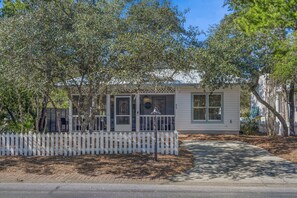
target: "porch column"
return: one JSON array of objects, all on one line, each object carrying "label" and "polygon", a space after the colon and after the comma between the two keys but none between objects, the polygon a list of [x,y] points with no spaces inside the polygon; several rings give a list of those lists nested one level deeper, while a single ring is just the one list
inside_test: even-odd
[{"label": "porch column", "polygon": [[72,102],[73,101],[69,100],[69,122],[68,120],[69,124],[68,122],[69,132],[72,132],[73,128],[73,122],[72,121],[73,115],[72,108],[73,110],[72,106]]},{"label": "porch column", "polygon": [[110,94],[106,94],[106,115],[107,119],[106,117],[107,121],[107,132],[110,132]]},{"label": "porch column", "polygon": [[139,132],[140,130],[140,96],[138,92],[136,95],[136,132]]}]

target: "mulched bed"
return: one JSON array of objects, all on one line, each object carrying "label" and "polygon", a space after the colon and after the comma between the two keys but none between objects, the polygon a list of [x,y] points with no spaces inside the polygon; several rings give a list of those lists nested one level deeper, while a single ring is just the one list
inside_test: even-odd
[{"label": "mulched bed", "polygon": [[286,137],[275,136],[253,135],[212,135],[192,134],[188,135],[182,134],[179,137],[180,140],[209,140],[228,141],[226,140],[233,141],[240,141],[245,142],[252,145],[258,146],[269,151],[272,154],[283,158],[290,161],[297,163],[297,138],[296,136]]},{"label": "mulched bed", "polygon": [[0,157],[0,172],[17,172],[20,174],[51,175],[59,175],[76,173],[95,177],[104,174],[116,175],[118,178],[133,179],[166,179],[167,177],[181,173],[189,169],[193,166],[193,157],[191,153],[183,148],[180,148],[180,156],[168,155],[158,155],[158,162],[153,161],[153,155],[143,154],[115,155],[90,155],[70,157],[57,156],[53,157]]}]

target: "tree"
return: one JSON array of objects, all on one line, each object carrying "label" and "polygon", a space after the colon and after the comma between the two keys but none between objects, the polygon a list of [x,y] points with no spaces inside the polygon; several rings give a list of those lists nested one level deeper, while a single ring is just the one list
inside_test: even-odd
[{"label": "tree", "polygon": [[[289,120],[291,133],[294,134],[294,119],[295,115],[294,94],[295,85],[297,82],[296,76],[297,70],[297,65],[294,60],[295,59],[296,49],[294,43],[296,35],[297,25],[297,17],[296,13],[297,9],[297,0],[276,0],[272,1],[268,0],[255,0],[251,1],[237,0],[226,0],[225,3],[229,8],[235,12],[237,17],[235,21],[238,26],[247,34],[253,34],[257,32],[267,33],[270,34],[271,32],[280,31],[283,33],[279,35],[279,39],[275,40],[275,57],[276,63],[272,72],[275,79],[283,84],[284,96],[290,107]],[[287,86],[289,91],[287,93]],[[289,83],[289,86],[285,85]]]},{"label": "tree", "polygon": [[248,36],[238,29],[236,24],[233,22],[235,16],[231,14],[221,21],[220,25],[213,27],[210,31],[210,33],[202,48],[198,51],[197,62],[199,63],[198,68],[201,74],[203,86],[210,88],[212,90],[219,88],[232,86],[238,84],[245,88],[245,87],[253,93],[259,101],[269,109],[281,122],[286,131],[288,128],[286,122],[282,115],[276,111],[276,109],[267,101],[263,99],[257,89],[259,82],[261,76],[271,72],[273,70],[274,62],[274,40],[278,37],[277,33],[269,35],[267,34],[256,34],[252,36]]},{"label": "tree", "polygon": [[[69,98],[78,110],[81,120],[83,132],[90,126],[96,112],[96,105],[97,97],[106,93],[109,85],[112,81],[125,82],[132,84],[140,84],[147,81],[157,84],[167,79],[162,79],[154,72],[161,68],[176,71],[189,68],[192,53],[196,39],[195,32],[188,32],[183,28],[184,16],[169,1],[145,0],[126,1],[122,0],[102,1],[28,1],[29,12],[21,12],[0,22],[0,42],[4,44],[0,45],[0,53],[3,67],[10,69],[8,73],[11,79],[15,79],[15,73],[21,73],[20,79],[30,79],[27,84],[34,85],[34,89],[40,90],[48,96],[52,88],[58,85],[67,91]],[[73,99],[72,94],[78,93],[78,103]]]}]

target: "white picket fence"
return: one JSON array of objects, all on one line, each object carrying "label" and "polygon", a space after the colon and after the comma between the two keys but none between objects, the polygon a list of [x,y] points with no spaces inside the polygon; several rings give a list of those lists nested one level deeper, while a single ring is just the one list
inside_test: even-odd
[{"label": "white picket fence", "polygon": [[[99,132],[87,133],[75,132],[73,133],[30,133],[24,134],[4,133],[0,134],[0,150],[1,156],[62,156],[72,156],[90,154],[125,154],[137,152],[142,153],[154,153],[155,143],[154,133],[150,132]],[[178,155],[178,133],[176,132],[158,132],[157,144],[158,146],[158,153],[165,154],[171,154]]]}]

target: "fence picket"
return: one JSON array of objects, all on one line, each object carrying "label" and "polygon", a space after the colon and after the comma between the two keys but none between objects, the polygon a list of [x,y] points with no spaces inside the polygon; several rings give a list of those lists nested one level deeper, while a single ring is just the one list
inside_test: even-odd
[{"label": "fence picket", "polygon": [[100,154],[99,153],[99,132],[96,132],[96,155]]},{"label": "fence picket", "polygon": [[132,139],[130,131],[128,134],[128,153],[132,153],[132,140],[130,139]]},{"label": "fence picket", "polygon": [[123,136],[124,146],[124,154],[127,154],[127,136],[124,132]]},{"label": "fence picket", "polygon": [[103,137],[104,133],[102,132],[100,132],[100,154],[103,154],[104,152],[104,145],[103,147],[104,141],[103,142],[104,139],[104,135]]},{"label": "fence picket", "polygon": [[50,155],[53,156],[54,156],[54,133],[50,133]]},{"label": "fence picket", "polygon": [[140,152],[141,152],[141,133],[140,132],[136,135],[138,135],[137,142],[137,151]]},{"label": "fence picket", "polygon": [[32,151],[32,155],[35,156],[37,155],[36,150],[37,147],[36,142],[36,135],[34,132],[32,135],[32,144],[33,142]]},{"label": "fence picket", "polygon": [[117,154],[118,152],[118,133],[115,132],[114,135],[114,153]]},{"label": "fence picket", "polygon": [[11,156],[14,156],[14,136],[13,132],[10,136],[10,150]]},{"label": "fence picket", "polygon": [[84,146],[85,150],[85,154],[89,154],[89,147],[90,143],[89,134],[88,132],[85,132],[84,140],[85,144],[85,148]]},{"label": "fence picket", "polygon": [[122,144],[122,134],[120,131],[119,136],[119,152],[121,155],[123,151],[122,147],[123,149]]},{"label": "fence picket", "polygon": [[41,148],[42,156],[45,156],[45,135],[46,134],[42,133],[42,143]]},{"label": "fence picket", "polygon": [[94,155],[95,153],[95,135],[93,131],[92,134],[92,150],[91,154]]},{"label": "fence picket", "polygon": [[62,134],[64,135],[64,140],[63,144],[64,146],[63,150],[64,156],[67,156],[67,144],[68,142],[67,137],[67,133]]},{"label": "fence picket", "polygon": [[166,154],[169,154],[169,142],[168,144],[169,140],[169,135],[167,131],[165,134],[165,148]]},{"label": "fence picket", "polygon": [[108,154],[108,134],[109,133],[105,132],[105,154]]},{"label": "fence picket", "polygon": [[174,153],[173,146],[173,137],[174,133],[169,133],[170,137],[170,154],[173,154]]},{"label": "fence picket", "polygon": [[146,148],[147,153],[150,153],[151,151],[151,133],[149,132],[147,132],[147,150]]},{"label": "fence picket", "polygon": [[1,135],[1,156],[5,156],[5,136],[3,132]]},{"label": "fence picket", "polygon": [[[18,156],[19,151],[19,147],[18,143],[19,139],[19,135],[17,133],[15,136],[15,155]],[[1,139],[1,135],[0,137]],[[1,141],[0,143],[1,145]],[[0,155],[1,155],[1,154],[0,153]]]},{"label": "fence picket", "polygon": [[113,147],[114,149],[113,142],[114,138],[113,137],[113,133],[108,133],[110,137],[109,138],[109,146],[110,144],[109,149],[109,154],[112,154],[113,152]]},{"label": "fence picket", "polygon": [[77,136],[75,131],[74,133],[72,133],[73,142],[73,146],[72,153],[73,151],[73,156],[76,156],[77,150],[77,143],[76,142]]},{"label": "fence picket", "polygon": [[55,139],[55,143],[54,141],[55,147],[55,156],[59,155],[59,134],[58,133],[54,133]]},{"label": "fence picket", "polygon": [[161,154],[164,154],[164,142],[165,144],[164,137],[164,132],[162,132],[161,135]]},{"label": "fence picket", "polygon": [[82,155],[85,155],[86,153],[86,133],[82,133]]},{"label": "fence picket", "polygon": [[24,139],[24,155],[27,156],[28,156],[28,134],[25,133],[23,137]]},{"label": "fence picket", "polygon": [[81,133],[76,132],[77,134],[77,155],[81,155],[81,137],[82,139]]},{"label": "fence picket", "polygon": [[136,152],[137,151],[136,148],[137,150],[136,145],[136,134],[137,133],[133,132],[133,150],[131,151]]},{"label": "fence picket", "polygon": [[40,146],[41,142],[41,135],[42,134],[38,133],[36,139],[37,137],[36,144],[37,145],[36,148],[37,146],[36,151],[36,155],[39,156],[41,155],[40,148],[41,144]]},{"label": "fence picket", "polygon": [[146,140],[145,136],[145,132],[142,132],[142,153],[145,153],[146,145],[145,146],[146,143],[145,138]]},{"label": "fence picket", "polygon": [[178,132],[176,131],[174,132],[175,140],[175,146],[174,144],[175,151],[175,155],[178,155],[179,154],[178,149],[179,145],[178,147]]}]

